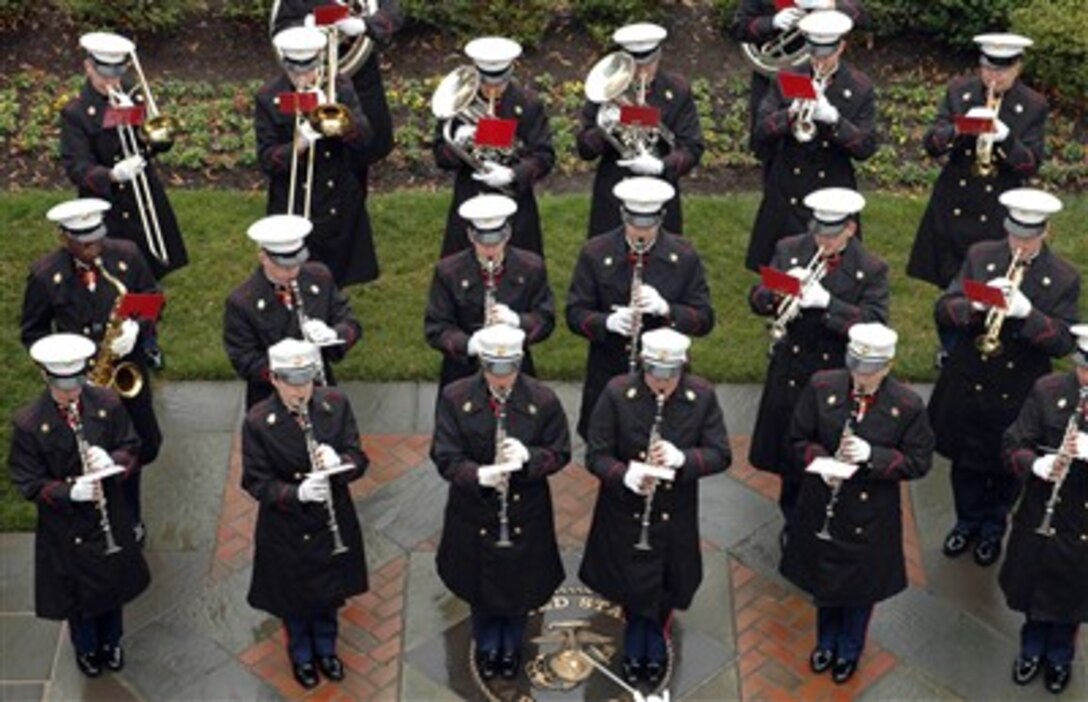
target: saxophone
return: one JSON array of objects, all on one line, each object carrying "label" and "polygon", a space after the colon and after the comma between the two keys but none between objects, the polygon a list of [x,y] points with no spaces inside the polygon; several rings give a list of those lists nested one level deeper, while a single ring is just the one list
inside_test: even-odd
[{"label": "saxophone", "polygon": [[1051,493],[1046,503],[1044,518],[1034,532],[1047,538],[1055,536],[1055,530],[1051,524],[1057,504],[1060,500],[1060,491],[1068,472],[1069,468],[1075,459],[1075,454],[1069,448],[1080,431],[1079,418],[1088,408],[1088,386],[1081,386],[1079,401],[1068,421],[1057,456],[1053,465],[1053,474],[1057,476],[1053,483]]},{"label": "saxophone", "polygon": [[[509,519],[509,473],[503,473],[499,484],[496,489],[499,499],[498,519],[499,523],[499,534],[495,546],[502,548],[507,548],[513,545],[510,538]],[[504,390],[500,392],[491,391],[498,404],[494,440],[494,449],[495,461],[499,462],[502,455],[502,447],[507,438],[506,423],[506,405],[509,395],[509,390]]]},{"label": "saxophone", "polygon": [[[651,479],[650,488],[644,499],[644,506],[640,521],[640,532],[638,540],[633,547],[637,550],[642,551],[651,551],[652,547],[649,542],[649,529],[657,483],[657,479]],[[663,413],[666,397],[664,391],[656,394],[656,410],[649,436],[646,453],[648,461],[656,444],[661,441],[661,426],[663,419]]]},{"label": "saxophone", "polygon": [[[981,134],[977,137],[976,144],[975,161],[972,167],[973,174],[979,177],[986,178],[992,177],[996,171],[996,166],[993,160],[993,150],[994,142],[992,134]],[[1000,111],[1003,96],[997,96],[992,84],[987,86],[987,92],[986,109],[991,110],[996,120]]]},{"label": "saxophone", "polygon": [[109,272],[100,256],[94,261],[103,278],[115,288],[116,296],[110,313],[105,331],[98,345],[98,350],[87,379],[94,386],[108,387],[114,390],[123,398],[130,399],[138,395],[142,389],[144,381],[143,375],[134,362],[122,362],[112,349],[113,342],[120,336],[124,320],[119,313],[128,289],[121,280]]}]

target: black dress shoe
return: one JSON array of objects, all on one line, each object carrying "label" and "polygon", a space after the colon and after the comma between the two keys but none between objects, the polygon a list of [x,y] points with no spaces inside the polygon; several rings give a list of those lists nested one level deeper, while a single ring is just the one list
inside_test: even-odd
[{"label": "black dress shoe", "polygon": [[664,661],[650,660],[644,666],[643,679],[650,685],[654,687],[660,684],[664,676],[666,667]]},{"label": "black dress shoe", "polygon": [[1053,694],[1059,694],[1065,689],[1069,682],[1071,675],[1071,666],[1067,664],[1065,665],[1055,665],[1048,662],[1046,666],[1044,678],[1046,689]]},{"label": "black dress shoe", "polygon": [[816,648],[811,652],[809,661],[811,670],[815,673],[820,674],[830,669],[835,660],[833,650]]},{"label": "black dress shoe", "polygon": [[327,656],[318,657],[318,667],[323,675],[327,678],[334,681],[341,681],[344,677],[344,668],[341,659],[334,654]]},{"label": "black dress shoe", "polygon": [[1001,540],[990,538],[980,541],[975,547],[973,553],[973,558],[977,564],[984,567],[989,566],[996,562],[1000,557],[1002,550]]},{"label": "black dress shoe", "polygon": [[476,657],[476,666],[481,679],[484,681],[489,681],[496,677],[499,659],[498,651],[489,651],[487,652],[477,652]]},{"label": "black dress shoe", "polygon": [[144,346],[144,352],[145,360],[148,367],[157,372],[165,370],[165,357],[160,347],[156,346]]},{"label": "black dress shoe", "polygon": [[97,654],[93,653],[77,654],[76,659],[77,667],[84,675],[90,678],[95,678],[101,675],[102,670],[98,662]]},{"label": "black dress shoe", "polygon": [[954,558],[959,556],[966,551],[974,540],[975,536],[969,532],[954,529],[946,537],[944,541],[942,551],[945,556],[950,558]]},{"label": "black dress shoe", "polygon": [[837,684],[844,684],[853,676],[857,668],[857,661],[852,660],[838,659],[835,663],[832,670],[832,679]]},{"label": "black dress shoe", "polygon": [[641,662],[634,658],[628,657],[624,657],[622,664],[622,674],[624,681],[631,685],[636,685],[641,681],[643,674],[643,666]]},{"label": "black dress shoe", "polygon": [[1040,658],[1037,656],[1026,658],[1018,655],[1014,662],[1012,676],[1014,683],[1021,686],[1029,684],[1037,675],[1040,669]]},{"label": "black dress shoe", "polygon": [[511,680],[516,677],[520,668],[521,658],[519,652],[512,652],[504,653],[501,657],[498,664],[499,674],[504,680]]},{"label": "black dress shoe", "polygon": [[145,546],[147,538],[147,533],[146,526],[142,521],[138,521],[133,526],[134,539],[136,544],[142,549]]},{"label": "black dress shoe", "polygon": [[307,689],[314,689],[319,683],[319,679],[316,667],[312,662],[305,663],[293,663],[293,673],[296,680],[301,686]]},{"label": "black dress shoe", "polygon": [[120,645],[115,646],[103,646],[99,656],[99,662],[112,672],[120,672],[124,666],[124,658],[123,651]]}]

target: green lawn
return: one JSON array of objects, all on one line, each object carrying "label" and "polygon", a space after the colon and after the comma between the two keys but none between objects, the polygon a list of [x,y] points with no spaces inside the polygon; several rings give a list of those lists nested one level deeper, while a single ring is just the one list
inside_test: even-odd
[{"label": "green lawn", "polygon": [[[377,282],[351,291],[353,306],[364,327],[364,338],[337,372],[341,379],[436,379],[440,356],[424,343],[421,320],[433,263],[439,250],[448,199],[446,192],[404,191],[373,197],[370,206],[383,274]],[[167,279],[169,305],[161,333],[169,364],[165,380],[233,378],[220,342],[223,302],[229,291],[249,274],[256,262],[253,247],[245,236],[246,227],[263,213],[263,194],[228,191],[177,191],[171,194],[190,251],[191,265]],[[694,241],[707,267],[718,323],[710,337],[696,341],[692,355],[696,372],[719,381],[759,382],[765,373],[767,339],[762,322],[747,311],[746,291],[756,278],[741,265],[758,198],[757,193],[685,197],[686,234]],[[27,264],[56,247],[56,236],[43,215],[49,206],[68,197],[66,193],[31,191],[0,195],[0,229],[5,237],[0,272],[0,356],[7,370],[0,379],[0,403],[6,416],[40,390],[35,369],[18,342],[18,322]],[[931,309],[937,291],[904,276],[906,257],[926,200],[923,195],[871,193],[866,214],[866,244],[892,265],[892,322],[902,335],[897,374],[915,380],[931,380],[934,338]],[[561,306],[584,231],[588,207],[586,194],[543,196],[541,206],[551,283]],[[534,351],[541,376],[553,379],[580,378],[586,345],[560,322],[555,335]],[[1088,261],[1088,247],[1073,243],[1088,215],[1088,196],[1065,196],[1066,208],[1056,220],[1056,248],[1083,268]],[[0,481],[0,529],[28,525],[30,512],[10,496],[8,481]],[[0,438],[6,445],[10,431],[5,422]]]}]

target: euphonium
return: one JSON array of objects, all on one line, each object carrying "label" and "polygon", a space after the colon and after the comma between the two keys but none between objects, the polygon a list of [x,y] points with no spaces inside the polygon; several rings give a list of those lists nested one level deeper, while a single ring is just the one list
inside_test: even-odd
[{"label": "euphonium", "polygon": [[[996,169],[993,159],[993,148],[994,144],[993,135],[988,133],[977,136],[976,144],[975,161],[971,169],[975,175],[981,177],[990,177],[995,173]],[[987,88],[986,108],[992,112],[996,121],[1001,108],[1002,97],[996,96],[994,88],[991,83]]]},{"label": "euphonium", "polygon": [[816,252],[805,267],[803,276],[800,282],[800,292],[796,295],[788,295],[781,300],[776,308],[775,317],[768,325],[769,333],[773,341],[777,342],[786,336],[788,325],[800,314],[801,308],[800,302],[809,286],[822,280],[827,272],[827,262],[824,249],[818,246]]},{"label": "euphonium", "polygon": [[[657,484],[657,478],[651,478],[649,491],[644,498],[644,506],[640,521],[640,532],[638,540],[634,545],[635,550],[650,551],[652,547],[649,542],[649,530]],[[662,440],[661,433],[661,428],[666,397],[664,392],[658,392],[656,396],[656,410],[649,436],[646,453],[647,461],[652,461],[651,455],[656,445]]]},{"label": "euphonium", "polygon": [[799,66],[809,59],[809,53],[805,43],[802,38],[800,29],[796,25],[790,29],[780,32],[773,38],[761,44],[749,43],[741,43],[742,57],[749,62],[756,71],[764,75],[772,77],[776,75],[780,69],[788,67]]},{"label": "euphonium", "polygon": [[[984,321],[985,332],[975,339],[976,347],[984,359],[1002,354],[1003,345],[1000,339],[1001,331],[1007,315],[1007,309],[992,306],[988,311]],[[1006,299],[1019,289],[1024,277],[1027,262],[1023,257],[1021,250],[1017,249],[1014,253],[1005,277],[1010,281],[1011,285],[1006,294]]]},{"label": "euphonium", "polygon": [[[599,105],[597,122],[606,139],[623,159],[630,159],[645,154],[654,154],[658,139],[662,140],[671,147],[675,147],[676,139],[674,134],[663,122],[654,127],[620,124],[620,114],[623,106],[645,106],[647,83],[645,73],[635,85],[636,67],[634,59],[626,51],[617,51],[602,58],[592,68],[586,79],[584,88],[587,99]],[[636,89],[633,99],[626,95],[633,85]]]},{"label": "euphonium", "polygon": [[[499,509],[498,514],[499,532],[495,547],[507,548],[512,546],[509,525],[509,473],[503,473],[496,489],[499,499]],[[501,391],[491,391],[498,405],[494,441],[494,454],[496,463],[500,463],[503,452],[503,445],[507,439],[506,424],[506,404],[509,397],[509,390],[505,389]]]},{"label": "euphonium", "polygon": [[88,380],[91,384],[101,387],[109,387],[128,400],[138,395],[142,389],[144,378],[139,368],[133,362],[121,362],[119,357],[112,350],[113,341],[120,335],[124,320],[119,313],[124,298],[127,293],[127,289],[123,282],[108,271],[101,258],[95,258],[95,264],[102,275],[116,290],[116,297],[112,307],[105,331],[98,345],[98,350],[91,369],[88,374]]},{"label": "euphonium", "polygon": [[1055,533],[1052,522],[1057,503],[1060,501],[1060,492],[1069,469],[1075,458],[1075,454],[1070,448],[1074,443],[1080,430],[1080,418],[1088,408],[1088,386],[1081,386],[1079,401],[1068,421],[1057,456],[1052,467],[1053,475],[1058,476],[1053,480],[1052,490],[1045,506],[1044,518],[1036,529],[1035,533],[1048,537],[1053,537]]}]

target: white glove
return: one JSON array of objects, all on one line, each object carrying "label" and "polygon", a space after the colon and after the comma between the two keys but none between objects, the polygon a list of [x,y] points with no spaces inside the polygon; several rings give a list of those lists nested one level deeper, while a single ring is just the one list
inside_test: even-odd
[{"label": "white glove", "polygon": [[478,172],[472,174],[473,179],[483,183],[489,187],[495,189],[503,188],[513,182],[515,178],[515,174],[512,168],[490,161],[486,161],[482,164],[486,170],[482,173]]},{"label": "white glove", "polygon": [[606,328],[612,332],[627,337],[631,336],[634,322],[633,317],[633,310],[629,307],[620,307],[610,314],[606,320]]},{"label": "white glove", "polygon": [[818,281],[813,281],[803,290],[800,302],[801,309],[825,309],[829,306],[831,297],[826,288]]},{"label": "white glove", "polygon": [[497,488],[503,480],[503,473],[498,471],[493,470],[494,466],[479,466],[477,473],[477,479],[480,487]]},{"label": "white glove", "polygon": [[857,464],[863,463],[869,460],[872,454],[872,448],[869,442],[858,436],[854,435],[845,438],[840,448],[842,456],[846,462]]},{"label": "white glove", "polygon": [[304,19],[304,26],[311,29],[316,28],[316,19],[314,13],[311,12],[306,15]]},{"label": "white glove", "polygon": [[520,328],[520,318],[518,314],[512,310],[507,305],[500,303],[496,303],[493,309],[494,321],[509,326],[516,328]]},{"label": "white glove", "polygon": [[141,155],[137,154],[124,159],[115,164],[110,171],[110,177],[114,182],[121,183],[132,181],[142,172],[146,165],[146,161]]},{"label": "white glove", "polygon": [[519,440],[513,437],[508,437],[501,446],[501,452],[504,462],[510,462],[524,465],[529,459],[529,452],[525,445]]},{"label": "white glove", "polygon": [[1015,319],[1022,319],[1028,316],[1032,310],[1032,304],[1028,297],[1018,288],[1007,297],[1007,317]]},{"label": "white glove", "polygon": [[1054,463],[1057,457],[1057,454],[1048,454],[1035,459],[1032,465],[1032,471],[1038,477],[1046,481],[1050,481],[1052,477]]},{"label": "white glove", "polygon": [[483,330],[481,329],[473,333],[468,342],[467,347],[467,353],[471,358],[479,355],[481,348],[481,344],[479,336]]},{"label": "white glove", "polygon": [[324,476],[308,475],[298,487],[298,500],[301,502],[321,502],[327,500],[330,493],[328,478]]},{"label": "white glove", "polygon": [[642,484],[646,476],[644,468],[640,465],[629,465],[624,475],[624,485],[633,492],[641,496],[645,494]]},{"label": "white glove", "polygon": [[836,9],[836,4],[835,0],[795,0],[795,4],[797,7],[807,11],[816,10],[832,10]]},{"label": "white glove", "polygon": [[316,345],[320,345],[335,341],[339,338],[337,332],[320,319],[312,318],[307,320],[303,326],[302,331],[307,340]]},{"label": "white glove", "polygon": [[89,480],[77,480],[71,487],[69,495],[70,500],[74,502],[89,502],[96,499],[98,482]]},{"label": "white glove", "polygon": [[652,694],[644,695],[635,689],[632,693],[634,702],[670,702],[670,695],[669,690],[664,690],[660,696]]},{"label": "white glove", "polygon": [[979,312],[983,312],[987,310],[988,306],[981,302],[975,301],[971,301],[971,307],[973,311]]},{"label": "white glove", "polygon": [[308,121],[304,120],[299,124],[298,133],[298,138],[297,147],[303,150],[310,148],[323,136],[312,127]]},{"label": "white glove", "polygon": [[833,125],[839,121],[840,117],[838,109],[830,103],[825,94],[820,94],[817,100],[813,113],[813,120]]},{"label": "white glove", "polygon": [[461,146],[464,146],[475,137],[476,131],[476,125],[468,124],[463,124],[457,128],[454,134],[454,142]]},{"label": "white glove", "polygon": [[114,461],[107,451],[100,447],[91,445],[88,449],[87,454],[88,466],[92,472],[98,472],[109,468],[114,465]]},{"label": "white glove", "polygon": [[1075,457],[1080,460],[1088,460],[1088,433],[1082,431],[1077,433],[1075,452]]},{"label": "white glove", "polygon": [[656,445],[652,451],[654,459],[657,464],[667,468],[678,469],[682,467],[685,462],[686,458],[683,452],[670,442],[661,439]]},{"label": "white glove", "polygon": [[994,126],[996,130],[991,136],[994,143],[999,143],[1003,142],[1008,138],[1010,131],[1009,127],[1000,119],[995,118],[994,122]]},{"label": "white glove", "polygon": [[365,33],[367,26],[365,20],[360,17],[348,17],[335,23],[336,30],[347,37],[356,37]]},{"label": "white glove", "polygon": [[125,319],[122,323],[120,329],[120,333],[111,343],[110,351],[120,357],[125,357],[131,353],[137,340],[139,333],[139,327],[138,323],[130,319]]},{"label": "white glove", "polygon": [[644,314],[656,316],[667,316],[670,311],[670,307],[668,303],[654,287],[646,284],[642,284],[637,295],[639,310]]},{"label": "white glove", "polygon": [[829,474],[824,473],[820,473],[820,477],[827,486],[834,489],[842,483],[842,478],[833,476]]},{"label": "white glove", "polygon": [[639,175],[654,176],[660,175],[664,170],[664,165],[662,160],[651,154],[643,153],[633,158],[618,160],[617,165],[628,169],[634,173]]},{"label": "white glove", "polygon": [[775,29],[781,31],[785,31],[792,28],[805,16],[806,12],[802,9],[798,7],[790,7],[779,11],[775,14],[772,20],[772,24]]},{"label": "white glove", "polygon": [[340,464],[341,460],[337,451],[327,444],[322,443],[317,446],[315,453],[318,464],[323,467],[332,467]]}]

